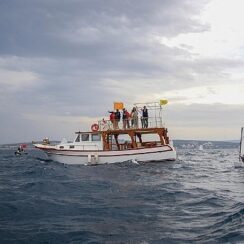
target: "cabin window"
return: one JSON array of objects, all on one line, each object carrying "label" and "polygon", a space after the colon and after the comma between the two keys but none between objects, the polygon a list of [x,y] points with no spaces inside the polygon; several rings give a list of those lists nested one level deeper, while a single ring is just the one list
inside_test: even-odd
[{"label": "cabin window", "polygon": [[78,134],[77,139],[76,137],[75,142],[80,142],[80,134]]},{"label": "cabin window", "polygon": [[64,146],[61,146],[58,148],[63,149],[64,149]]},{"label": "cabin window", "polygon": [[101,141],[101,135],[99,134],[92,134],[92,141]]},{"label": "cabin window", "polygon": [[74,145],[69,145],[71,146],[68,148],[72,149],[76,147]]},{"label": "cabin window", "polygon": [[81,137],[82,137],[82,141],[89,141],[89,134],[82,134]]}]

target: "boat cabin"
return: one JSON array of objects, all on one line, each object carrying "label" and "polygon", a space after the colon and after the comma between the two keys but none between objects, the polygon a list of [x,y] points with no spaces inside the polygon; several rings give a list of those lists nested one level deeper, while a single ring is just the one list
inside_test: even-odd
[{"label": "boat cabin", "polygon": [[169,144],[169,139],[167,135],[167,128],[149,128],[143,129],[141,128],[137,129],[133,129],[119,130],[112,130],[93,132],[76,132],[76,137],[73,143],[69,143],[69,149],[94,150],[94,149],[99,150],[109,151],[114,150],[126,150],[135,149],[148,148],[160,146],[164,145]]},{"label": "boat cabin", "polygon": [[99,132],[76,132],[77,135],[74,141],[74,143],[78,143],[82,142],[85,143],[96,142],[100,142],[101,140],[101,133]]},{"label": "boat cabin", "polygon": [[[72,143],[68,143],[69,145],[69,149],[84,150],[103,150],[102,137],[100,132],[82,132],[78,131],[80,132],[75,132],[76,136],[73,142]],[[64,145],[64,150],[65,148],[65,143]]]}]

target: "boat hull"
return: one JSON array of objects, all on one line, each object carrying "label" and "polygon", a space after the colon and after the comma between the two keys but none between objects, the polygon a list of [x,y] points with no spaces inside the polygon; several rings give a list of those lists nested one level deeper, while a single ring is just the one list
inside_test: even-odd
[{"label": "boat hull", "polygon": [[50,159],[64,164],[86,165],[107,164],[114,163],[123,162],[131,160],[139,162],[164,161],[172,160],[176,160],[176,152],[172,146],[166,145],[158,147],[150,148],[135,149],[120,151],[96,151],[62,150],[56,149],[52,147],[43,147],[39,145],[36,145],[36,148],[38,148],[45,152]]}]

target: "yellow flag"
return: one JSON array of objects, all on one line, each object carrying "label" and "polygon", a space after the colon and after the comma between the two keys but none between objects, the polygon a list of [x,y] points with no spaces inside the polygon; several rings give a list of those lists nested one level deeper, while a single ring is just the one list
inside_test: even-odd
[{"label": "yellow flag", "polygon": [[115,109],[122,110],[124,108],[124,104],[121,102],[114,102],[114,109],[117,110]]},{"label": "yellow flag", "polygon": [[161,99],[163,100],[160,100],[160,105],[166,105],[168,102],[169,101],[165,99]]}]

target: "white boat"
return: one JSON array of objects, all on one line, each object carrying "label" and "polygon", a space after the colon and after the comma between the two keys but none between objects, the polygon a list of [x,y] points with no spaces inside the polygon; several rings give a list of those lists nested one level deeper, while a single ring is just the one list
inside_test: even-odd
[{"label": "white boat", "polygon": [[126,128],[121,124],[115,126],[111,122],[104,119],[91,126],[92,131],[86,132],[77,132],[73,142],[62,141],[55,145],[51,145],[47,138],[40,144],[34,144],[35,147],[45,152],[50,159],[65,164],[76,164],[89,165],[113,163],[128,161],[139,162],[144,162],[176,160],[176,152],[168,136],[168,129],[163,125],[162,118],[162,107],[160,103],[149,103],[147,105],[150,113],[154,111],[154,117],[148,117],[148,127],[141,128],[140,123],[135,127]]},{"label": "white boat", "polygon": [[244,162],[244,127],[242,127],[241,130],[240,146],[239,156],[239,160],[243,162]]}]

